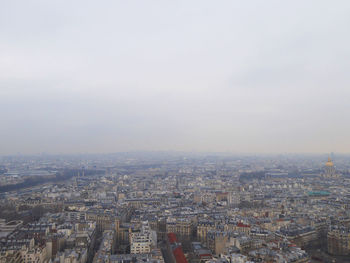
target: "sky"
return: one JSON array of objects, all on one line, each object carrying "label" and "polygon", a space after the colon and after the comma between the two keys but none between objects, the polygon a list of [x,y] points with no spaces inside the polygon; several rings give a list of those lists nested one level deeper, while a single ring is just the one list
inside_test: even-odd
[{"label": "sky", "polygon": [[296,0],[291,1],[255,0],[240,1],[230,0],[211,1],[203,0],[132,0],[94,1],[80,0],[24,1],[13,0],[0,3],[0,154],[73,153],[106,153],[130,151],[180,151],[254,153],[303,153],[350,152],[350,1]]}]

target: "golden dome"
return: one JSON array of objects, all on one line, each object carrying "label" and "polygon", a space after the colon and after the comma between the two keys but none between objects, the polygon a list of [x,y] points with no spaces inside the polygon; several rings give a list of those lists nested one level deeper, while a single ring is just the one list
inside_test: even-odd
[{"label": "golden dome", "polygon": [[334,165],[330,157],[328,157],[328,161],[326,162],[326,166],[330,167],[334,166]]}]

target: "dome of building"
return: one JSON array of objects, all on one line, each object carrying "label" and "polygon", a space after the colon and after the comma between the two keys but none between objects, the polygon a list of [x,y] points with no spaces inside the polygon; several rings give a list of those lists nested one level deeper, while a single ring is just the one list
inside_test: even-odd
[{"label": "dome of building", "polygon": [[330,157],[328,157],[328,161],[326,162],[326,166],[331,167],[335,166],[334,165]]}]

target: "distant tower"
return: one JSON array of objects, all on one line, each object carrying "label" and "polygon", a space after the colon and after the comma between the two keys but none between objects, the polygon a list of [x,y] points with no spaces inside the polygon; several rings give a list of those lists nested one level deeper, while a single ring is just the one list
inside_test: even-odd
[{"label": "distant tower", "polygon": [[325,171],[324,176],[329,178],[336,177],[336,173],[334,165],[330,157],[328,157],[328,160],[325,165]]}]

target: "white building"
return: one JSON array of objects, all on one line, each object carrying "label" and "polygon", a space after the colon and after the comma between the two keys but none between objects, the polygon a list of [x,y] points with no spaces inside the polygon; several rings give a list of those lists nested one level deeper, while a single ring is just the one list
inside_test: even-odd
[{"label": "white building", "polygon": [[157,236],[155,231],[151,230],[147,221],[146,222],[142,222],[142,224],[140,232],[135,232],[131,233],[130,240],[130,248],[131,254],[138,254],[149,253],[151,252],[151,248],[156,246],[157,242]]}]

